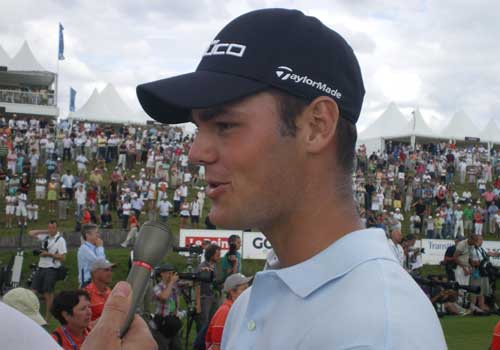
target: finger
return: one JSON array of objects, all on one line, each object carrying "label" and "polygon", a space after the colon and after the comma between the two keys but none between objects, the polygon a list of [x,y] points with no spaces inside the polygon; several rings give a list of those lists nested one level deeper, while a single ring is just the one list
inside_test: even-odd
[{"label": "finger", "polygon": [[125,335],[122,340],[122,350],[134,350],[138,349],[151,350],[155,350],[158,348],[157,344],[152,335],[145,321],[139,315],[135,315],[135,316],[128,331]]}]

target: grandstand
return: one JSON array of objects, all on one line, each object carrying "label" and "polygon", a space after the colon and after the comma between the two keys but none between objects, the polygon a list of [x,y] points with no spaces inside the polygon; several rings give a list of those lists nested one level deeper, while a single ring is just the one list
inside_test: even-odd
[{"label": "grandstand", "polygon": [[16,117],[35,117],[39,119],[53,119],[57,118],[59,114],[59,110],[57,106],[57,99],[56,88],[57,74],[46,69],[39,63],[26,40],[19,51],[11,58],[0,45],[0,114],[8,118]]}]

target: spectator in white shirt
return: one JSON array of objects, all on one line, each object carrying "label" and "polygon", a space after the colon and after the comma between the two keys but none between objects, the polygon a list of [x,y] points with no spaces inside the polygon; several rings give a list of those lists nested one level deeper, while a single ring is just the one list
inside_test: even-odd
[{"label": "spectator in white shirt", "polygon": [[157,207],[159,210],[160,221],[165,223],[168,221],[169,211],[173,207],[172,203],[167,200],[166,196],[165,196],[158,202]]},{"label": "spectator in white shirt", "polygon": [[75,191],[76,209],[76,214],[77,218],[81,218],[83,208],[86,206],[86,200],[87,194],[85,189],[84,191],[83,185],[79,185],[76,192]]}]

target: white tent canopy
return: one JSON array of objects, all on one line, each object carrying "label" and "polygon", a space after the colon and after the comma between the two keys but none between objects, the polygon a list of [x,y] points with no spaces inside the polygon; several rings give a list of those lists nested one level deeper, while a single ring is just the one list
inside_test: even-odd
[{"label": "white tent canopy", "polygon": [[409,136],[409,131],[410,127],[408,119],[404,116],[394,102],[391,102],[388,107],[379,118],[378,118],[362,132],[360,133],[359,138],[361,140],[377,138],[389,138],[394,137]]},{"label": "white tent canopy", "polygon": [[418,107],[417,107],[413,113],[413,119],[411,123],[411,135],[418,136],[416,137],[432,138],[436,137],[435,132],[428,126],[423,117]]},{"label": "white tent canopy", "polygon": [[480,137],[480,132],[470,118],[466,115],[464,111],[460,111],[455,113],[447,126],[443,129],[441,133],[443,137],[454,140],[465,140],[465,137]]},{"label": "white tent canopy", "polygon": [[18,53],[13,57],[8,65],[8,69],[12,71],[22,71],[43,72],[48,71],[38,62],[33,53],[27,42],[25,41],[22,46]]},{"label": "white tent canopy", "polygon": [[69,114],[68,118],[75,120],[98,122],[117,123],[124,123],[145,124],[145,118],[139,118],[137,113],[132,112],[128,106],[120,96],[112,84],[108,84],[100,93],[95,89],[85,104],[78,110]]},{"label": "white tent canopy", "polygon": [[480,137],[481,141],[490,142],[499,144],[500,142],[500,129],[496,123],[493,119],[490,119],[483,131],[480,133]]},{"label": "white tent canopy", "polygon": [[1,45],[0,46],[0,66],[7,67],[9,64],[11,60],[11,59]]}]

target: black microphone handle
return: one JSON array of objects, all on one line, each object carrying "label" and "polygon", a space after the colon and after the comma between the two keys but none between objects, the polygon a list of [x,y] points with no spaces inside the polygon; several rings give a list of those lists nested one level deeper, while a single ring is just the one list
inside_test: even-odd
[{"label": "black microphone handle", "polygon": [[144,298],[144,294],[148,283],[150,278],[151,271],[143,266],[133,265],[131,269],[127,278],[127,282],[131,285],[132,291],[132,299],[131,306],[128,313],[125,321],[120,331],[120,338],[124,336],[128,330],[132,322],[134,317]]}]

